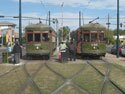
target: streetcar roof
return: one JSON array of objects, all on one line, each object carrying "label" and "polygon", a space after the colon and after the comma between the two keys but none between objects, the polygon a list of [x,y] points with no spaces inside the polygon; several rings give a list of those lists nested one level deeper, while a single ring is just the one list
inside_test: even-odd
[{"label": "streetcar roof", "polygon": [[55,30],[51,27],[45,24],[39,23],[37,24],[31,24],[25,27],[25,31],[49,31],[49,30],[53,31]]},{"label": "streetcar roof", "polygon": [[80,29],[82,30],[89,31],[103,31],[104,30],[105,32],[106,28],[106,27],[98,23],[88,23],[90,24],[85,24],[85,25],[78,28],[77,30],[81,30]]}]

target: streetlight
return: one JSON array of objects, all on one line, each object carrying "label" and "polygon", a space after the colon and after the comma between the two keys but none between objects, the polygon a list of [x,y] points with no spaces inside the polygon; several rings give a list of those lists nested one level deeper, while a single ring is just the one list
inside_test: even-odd
[{"label": "streetlight", "polygon": [[62,13],[62,24],[61,22],[62,30],[62,42],[63,40],[63,9],[64,3],[63,1],[61,5]]},{"label": "streetlight", "polygon": [[119,58],[119,0],[117,0],[117,42],[116,40],[117,47],[116,45],[117,51],[117,58]]}]

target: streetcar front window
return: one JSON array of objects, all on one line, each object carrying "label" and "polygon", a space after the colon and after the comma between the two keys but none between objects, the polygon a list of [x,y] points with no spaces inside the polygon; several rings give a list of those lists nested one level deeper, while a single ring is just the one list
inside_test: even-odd
[{"label": "streetcar front window", "polygon": [[33,42],[33,33],[29,33],[31,34],[27,34],[27,41],[29,42]]},{"label": "streetcar front window", "polygon": [[33,35],[35,35],[35,40],[33,41],[37,42],[40,42],[41,41],[40,34],[41,33],[37,33]]},{"label": "streetcar front window", "polygon": [[83,41],[86,42],[90,42],[90,34],[84,34],[83,37]]},{"label": "streetcar front window", "polygon": [[42,36],[42,41],[49,41],[49,37],[48,33],[43,33]]},{"label": "streetcar front window", "polygon": [[98,33],[92,33],[91,36],[91,42],[97,42],[98,41],[97,34]]}]

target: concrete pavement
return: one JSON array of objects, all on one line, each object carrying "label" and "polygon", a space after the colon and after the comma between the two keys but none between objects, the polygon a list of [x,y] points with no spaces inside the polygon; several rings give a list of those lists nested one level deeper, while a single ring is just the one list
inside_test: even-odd
[{"label": "concrete pavement", "polygon": [[125,66],[125,57],[121,57],[117,58],[116,55],[111,54],[107,53],[106,54],[106,59],[111,63],[119,64],[120,65]]}]

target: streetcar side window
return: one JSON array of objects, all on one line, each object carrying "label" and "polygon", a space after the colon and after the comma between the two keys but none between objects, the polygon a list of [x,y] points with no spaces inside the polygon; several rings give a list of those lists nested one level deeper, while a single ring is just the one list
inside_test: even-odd
[{"label": "streetcar side window", "polygon": [[31,34],[27,34],[27,41],[29,42],[33,42],[33,33],[29,33]]},{"label": "streetcar side window", "polygon": [[91,33],[91,42],[97,42],[98,38],[97,37],[97,33],[93,33],[92,35]]},{"label": "streetcar side window", "polygon": [[86,42],[90,42],[90,34],[84,34],[83,37],[83,41]]},{"label": "streetcar side window", "polygon": [[48,33],[43,33],[42,36],[42,41],[49,41],[49,37]]},{"label": "streetcar side window", "polygon": [[36,42],[40,42],[41,40],[40,33],[36,33],[35,35],[34,33],[35,39],[34,41]]}]

